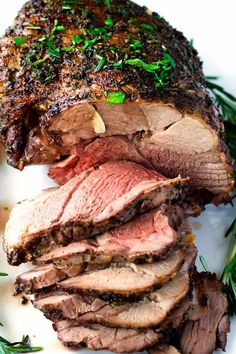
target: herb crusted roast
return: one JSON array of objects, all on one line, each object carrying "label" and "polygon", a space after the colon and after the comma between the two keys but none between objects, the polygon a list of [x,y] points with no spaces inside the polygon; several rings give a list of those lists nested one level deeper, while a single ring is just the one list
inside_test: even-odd
[{"label": "herb crusted roast", "polygon": [[[73,1],[69,6],[64,6],[62,1],[31,0],[25,5],[13,25],[1,40],[0,59],[0,104],[1,110],[0,133],[8,154],[8,162],[21,170],[25,165],[54,162],[67,155],[70,159],[50,170],[50,175],[61,183],[88,167],[92,167],[110,160],[128,159],[156,169],[168,177],[176,177],[179,173],[184,177],[190,177],[194,188],[206,191],[204,199],[217,203],[229,200],[233,186],[230,163],[227,149],[223,141],[223,126],[219,113],[204,86],[204,78],[200,62],[196,52],[180,32],[175,30],[160,16],[129,1],[114,1],[90,0],[77,2]],[[99,146],[104,150],[99,154]]]}]

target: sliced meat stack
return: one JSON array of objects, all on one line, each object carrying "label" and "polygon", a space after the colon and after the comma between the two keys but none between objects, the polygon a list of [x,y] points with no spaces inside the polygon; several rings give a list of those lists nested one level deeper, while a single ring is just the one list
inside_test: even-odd
[{"label": "sliced meat stack", "polygon": [[227,302],[221,285],[213,275],[196,273],[195,264],[197,253],[191,228],[186,217],[197,215],[208,201],[216,204],[229,201],[233,187],[232,170],[227,148],[223,140],[224,131],[219,112],[206,89],[200,61],[196,52],[180,32],[173,29],[162,17],[129,1],[101,0],[62,1],[31,0],[23,8],[13,25],[1,40],[0,57],[0,136],[7,149],[9,164],[21,169],[30,164],[53,163],[48,174],[59,186],[45,191],[35,198],[21,202],[12,211],[4,233],[4,248],[11,266],[31,261],[35,267],[16,278],[16,292],[32,294],[34,307],[38,309],[51,321],[60,341],[67,347],[76,348],[84,346],[94,350],[106,349],[119,353],[127,353],[149,349],[151,354],[210,354],[217,348],[225,348],[228,327]]}]

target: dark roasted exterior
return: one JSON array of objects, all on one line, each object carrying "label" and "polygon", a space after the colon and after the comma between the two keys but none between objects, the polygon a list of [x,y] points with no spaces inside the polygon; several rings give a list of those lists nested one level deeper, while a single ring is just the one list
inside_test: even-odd
[{"label": "dark roasted exterior", "polygon": [[[105,6],[103,2],[90,0],[81,2],[77,5],[72,5],[70,10],[63,9],[62,1],[32,0],[26,4],[19,14],[13,26],[8,29],[5,36],[1,40],[1,49],[0,53],[1,65],[0,83],[1,103],[1,116],[0,121],[1,135],[9,155],[9,162],[14,166],[22,168],[26,162],[24,158],[24,150],[30,130],[37,125],[46,127],[52,116],[69,106],[85,100],[92,101],[105,100],[105,92],[121,91],[126,92],[128,100],[135,101],[142,99],[151,101],[160,100],[166,103],[172,103],[181,111],[186,111],[203,115],[214,128],[223,136],[223,127],[218,113],[209,96],[202,86],[204,79],[200,62],[196,51],[187,41],[181,33],[174,29],[161,17],[155,13],[151,15],[147,10],[129,1],[111,1],[111,6]],[[99,39],[94,47],[90,47],[85,51],[81,51],[83,44],[76,46],[77,49],[70,52],[60,52],[60,58],[51,56],[40,65],[35,66],[30,64],[46,57],[46,47],[39,44],[38,39],[52,31],[54,24],[54,20],[58,20],[59,25],[63,25],[65,30],[56,33],[56,44],[58,48],[70,47],[73,35],[79,35],[83,29],[86,33],[85,38],[90,39],[95,37],[89,33],[91,27],[104,27],[109,34],[106,40]],[[137,67],[126,65],[125,71],[114,69],[112,63],[122,60],[127,53],[132,58],[137,57],[149,63],[163,58],[163,45],[167,48],[168,52],[176,62],[176,67],[172,70],[169,84],[167,88],[155,88],[152,74]],[[107,69],[96,72],[98,61],[96,54],[104,56],[107,61]],[[130,43],[138,39],[143,43],[141,53],[136,53],[130,49]],[[18,47],[13,40],[16,36],[27,38],[26,42]],[[110,16],[115,24],[112,28],[107,27],[103,21]],[[143,24],[152,25],[152,30],[144,29]],[[110,44],[116,47],[115,53],[108,49]],[[28,24],[32,24],[40,29],[28,29]],[[94,86],[98,85],[100,89],[94,91]],[[31,58],[27,61],[27,56],[32,54]]]}]

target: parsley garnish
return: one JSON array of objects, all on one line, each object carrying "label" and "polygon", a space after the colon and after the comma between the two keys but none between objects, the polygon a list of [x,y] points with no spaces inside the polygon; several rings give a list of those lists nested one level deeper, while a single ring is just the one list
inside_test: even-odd
[{"label": "parsley garnish", "polygon": [[110,0],[104,0],[105,7],[106,6],[109,8],[111,8],[111,5]]},{"label": "parsley garnish", "polygon": [[45,63],[46,58],[42,59],[40,59],[36,61],[31,63],[31,65],[35,67],[41,65],[44,61]]},{"label": "parsley garnish", "polygon": [[70,5],[81,5],[83,4],[79,1],[75,0],[63,0],[63,9],[71,9]]},{"label": "parsley garnish", "polygon": [[122,69],[123,65],[123,60],[121,60],[113,64],[113,67],[116,69],[120,69],[118,70]]},{"label": "parsley garnish", "polygon": [[89,39],[84,41],[85,44],[84,45],[83,49],[85,50],[89,47],[96,43],[97,42],[97,38],[93,38],[95,39]]},{"label": "parsley garnish", "polygon": [[27,39],[22,37],[16,37],[12,39],[14,40],[14,41],[17,46],[19,46],[23,44],[27,41]]},{"label": "parsley garnish", "polygon": [[144,29],[148,31],[152,31],[153,29],[154,28],[150,25],[146,23],[143,23],[139,26],[143,29]]},{"label": "parsley garnish", "polygon": [[126,95],[124,92],[112,92],[114,93],[109,93],[107,99],[107,103],[110,105],[116,104],[120,104],[124,102]]},{"label": "parsley garnish", "polygon": [[74,36],[73,37],[72,41],[73,45],[74,45],[82,43],[84,41],[80,36],[76,35]]},{"label": "parsley garnish", "polygon": [[98,55],[96,55],[96,57],[99,61],[97,66],[96,67],[95,72],[99,71],[103,69],[106,63],[106,59]]},{"label": "parsley garnish", "polygon": [[148,63],[147,63],[140,59],[131,59],[125,60],[125,64],[133,66],[138,67],[150,73],[152,73],[155,81],[155,86],[160,88],[164,87],[168,84],[169,80],[169,72],[171,69],[176,67],[176,65],[174,60],[166,51],[166,49],[163,45],[163,59],[160,60],[156,62]]},{"label": "parsley garnish", "polygon": [[111,18],[107,18],[104,23],[106,24],[104,25],[108,25],[106,26],[112,27],[114,24],[112,19]]}]

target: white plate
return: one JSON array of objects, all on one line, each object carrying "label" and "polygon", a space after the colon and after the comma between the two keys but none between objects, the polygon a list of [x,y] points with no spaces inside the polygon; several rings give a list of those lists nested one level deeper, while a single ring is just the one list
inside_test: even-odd
[{"label": "white plate", "polygon": [[[194,42],[204,61],[206,73],[212,75],[220,75],[223,85],[232,92],[236,93],[235,48],[235,17],[235,0],[227,0],[227,6],[221,1],[209,1],[201,0],[194,2],[187,0],[162,0],[156,1],[144,0],[136,2],[147,6],[163,15],[170,23],[183,31],[188,38],[194,38]],[[62,354],[69,353],[58,342],[49,322],[39,311],[33,309],[30,304],[24,306],[20,305],[20,299],[12,297],[12,285],[16,275],[24,271],[29,266],[24,266],[16,268],[7,266],[5,255],[1,254],[0,263],[0,270],[9,273],[9,277],[0,279],[0,319],[4,324],[4,328],[0,330],[0,334],[5,336],[12,340],[17,340],[24,334],[29,334],[34,345],[40,345],[44,347],[44,354],[51,354],[55,353]],[[236,214],[236,207],[224,206],[217,208],[211,206],[197,219],[190,219],[197,237],[197,243],[200,254],[205,256],[211,270],[219,273],[222,270],[229,244],[229,240],[225,240],[224,235],[226,229]],[[18,201],[30,197],[38,193],[41,189],[49,187],[53,184],[47,177],[47,168],[38,166],[26,168],[23,172],[17,171],[6,165],[3,155],[0,167],[0,235],[3,229],[8,212],[5,207],[11,208]],[[0,1],[0,34],[11,23],[17,11],[25,1],[19,0]],[[232,319],[231,333],[228,338],[227,354],[236,354],[236,337],[232,334],[236,333],[236,319]]]}]

